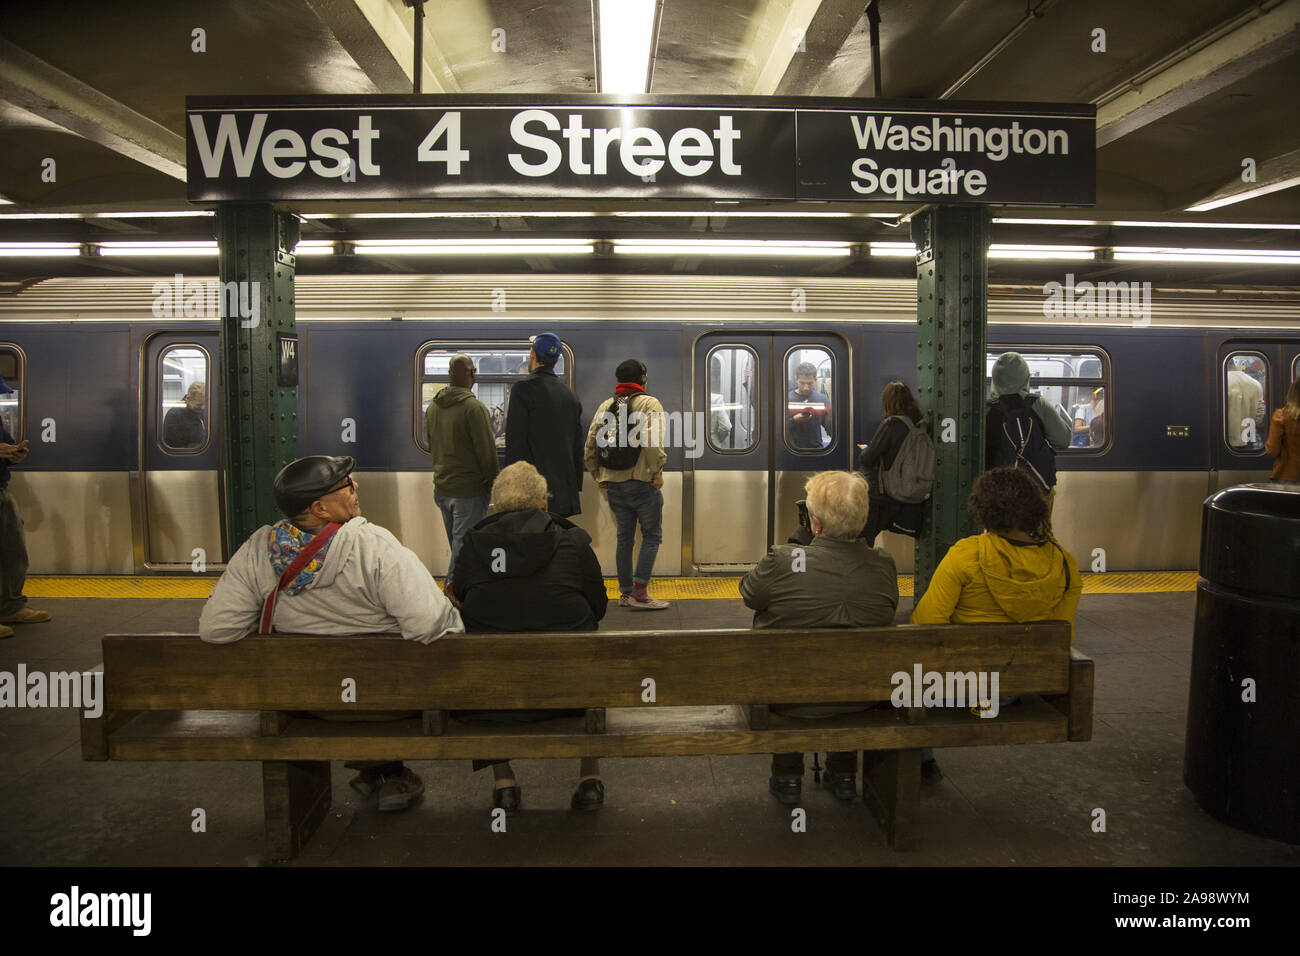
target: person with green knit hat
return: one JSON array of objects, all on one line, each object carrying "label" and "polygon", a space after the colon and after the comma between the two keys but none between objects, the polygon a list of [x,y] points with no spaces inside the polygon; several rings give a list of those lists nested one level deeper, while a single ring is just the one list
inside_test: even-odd
[{"label": "person with green knit hat", "polygon": [[1072,427],[1042,396],[1030,394],[1030,369],[1022,354],[1013,351],[1004,353],[995,361],[991,377],[995,398],[989,400],[986,415],[985,469],[1006,466],[1017,467],[1030,475],[1048,502],[1049,519],[1054,501],[1056,479],[1055,450],[1071,445]]}]

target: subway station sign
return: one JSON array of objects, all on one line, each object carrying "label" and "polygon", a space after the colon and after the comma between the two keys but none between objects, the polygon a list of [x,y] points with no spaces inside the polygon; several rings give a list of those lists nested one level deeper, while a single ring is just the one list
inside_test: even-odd
[{"label": "subway station sign", "polygon": [[1095,203],[1095,107],[1090,105],[935,102],[919,100],[716,98],[705,103],[686,97],[643,97],[624,102],[601,97],[355,96],[289,98],[188,98],[186,130],[188,196],[191,201],[393,200],[398,199],[596,199],[788,200],[1084,206]]}]

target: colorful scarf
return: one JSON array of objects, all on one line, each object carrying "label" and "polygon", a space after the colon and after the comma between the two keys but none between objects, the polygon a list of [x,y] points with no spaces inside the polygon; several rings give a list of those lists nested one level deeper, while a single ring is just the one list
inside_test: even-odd
[{"label": "colorful scarf", "polygon": [[[301,530],[288,519],[282,519],[272,527],[268,545],[271,563],[278,577],[282,575],[304,547],[310,543],[316,533]],[[313,557],[285,590],[286,594],[292,595],[300,593],[308,587],[322,568],[330,548],[337,536],[331,538]]]}]

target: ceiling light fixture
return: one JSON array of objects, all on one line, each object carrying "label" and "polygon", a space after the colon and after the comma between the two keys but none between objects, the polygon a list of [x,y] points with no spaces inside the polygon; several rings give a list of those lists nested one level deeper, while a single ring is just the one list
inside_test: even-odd
[{"label": "ceiling light fixture", "polygon": [[0,257],[38,256],[42,257],[57,256],[76,256],[80,254],[80,247],[78,243],[70,242],[0,242]]},{"label": "ceiling light fixture", "polygon": [[654,58],[662,9],[662,0],[592,0],[597,92],[618,95],[641,95],[649,92],[653,72]]},{"label": "ceiling light fixture", "polygon": [[159,257],[182,256],[214,256],[218,254],[217,241],[138,242],[112,241],[98,243],[99,253],[104,256],[154,256]]},{"label": "ceiling light fixture", "polygon": [[469,239],[441,240],[388,239],[384,240],[357,240],[354,244],[355,252],[360,255],[558,255],[592,254],[595,245],[589,240],[567,239]]},{"label": "ceiling light fixture", "polygon": [[852,245],[846,242],[816,241],[722,240],[699,240],[651,239],[637,240],[628,239],[613,241],[613,251],[617,254],[652,255],[758,256],[780,257],[785,256],[842,256],[852,254]]}]

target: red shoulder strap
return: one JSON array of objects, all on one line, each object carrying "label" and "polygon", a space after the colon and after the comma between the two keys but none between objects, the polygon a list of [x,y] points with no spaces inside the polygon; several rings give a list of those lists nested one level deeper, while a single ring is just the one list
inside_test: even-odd
[{"label": "red shoulder strap", "polygon": [[258,634],[270,634],[275,605],[279,591],[285,590],[316,554],[343,525],[331,522],[318,531],[309,544],[301,550],[293,562],[289,565],[281,576],[277,586],[267,597],[264,603]]}]

